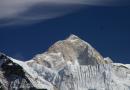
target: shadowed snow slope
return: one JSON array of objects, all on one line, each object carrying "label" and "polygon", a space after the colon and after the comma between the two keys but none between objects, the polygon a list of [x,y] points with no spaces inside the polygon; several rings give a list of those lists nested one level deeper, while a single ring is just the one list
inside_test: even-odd
[{"label": "shadowed snow slope", "polygon": [[30,89],[55,90],[130,90],[130,64],[128,64],[114,63],[109,57],[105,58],[89,44],[78,37],[74,35],[69,36],[66,40],[62,40],[57,42],[53,45],[45,52],[41,54],[36,55],[33,59],[30,60],[25,62],[17,60],[16,60],[1,53],[0,56],[0,83],[2,87],[3,88],[7,90],[14,89],[18,90],[22,88],[26,89]]}]

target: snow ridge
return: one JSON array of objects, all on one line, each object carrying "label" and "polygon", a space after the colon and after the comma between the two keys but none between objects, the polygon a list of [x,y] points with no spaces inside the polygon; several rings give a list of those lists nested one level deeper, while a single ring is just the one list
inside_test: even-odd
[{"label": "snow ridge", "polygon": [[[78,37],[74,35],[71,35],[70,37],[65,40],[62,40],[57,42],[53,45],[45,52],[41,54],[36,55],[35,57],[30,60],[25,62],[17,60],[2,54],[0,54],[0,84],[2,84],[7,90],[11,89],[7,87],[3,81],[5,80],[7,83],[9,82],[3,74],[4,72],[2,68],[3,64],[8,66],[12,65],[17,64],[15,67],[17,66],[22,67],[22,71],[24,72],[24,78],[27,78],[32,86],[36,89],[58,90],[130,90],[130,64],[128,64],[114,63],[109,57],[105,58],[88,43]],[[16,90],[20,89],[19,88],[18,86]],[[6,63],[8,62],[6,61],[10,62],[12,63]]]}]

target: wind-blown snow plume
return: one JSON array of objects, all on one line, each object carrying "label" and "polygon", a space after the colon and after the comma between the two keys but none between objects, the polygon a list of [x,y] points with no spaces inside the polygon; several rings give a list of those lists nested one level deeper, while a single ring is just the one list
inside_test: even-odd
[{"label": "wind-blown snow plume", "polygon": [[[117,1],[115,0],[0,0],[0,24],[11,24],[24,23],[25,25],[25,21],[27,23],[37,22],[36,21],[49,19],[65,15],[65,14],[70,13],[75,11],[83,6],[90,5],[113,5],[117,3]],[[128,1],[127,0],[123,0],[124,3]],[[121,2],[121,0],[118,0],[118,2]]]}]

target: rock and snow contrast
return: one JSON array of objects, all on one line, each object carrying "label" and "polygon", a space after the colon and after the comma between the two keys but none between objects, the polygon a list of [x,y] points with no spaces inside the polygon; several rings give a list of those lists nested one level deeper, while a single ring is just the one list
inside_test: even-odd
[{"label": "rock and snow contrast", "polygon": [[22,61],[14,59],[4,54],[0,53],[0,87],[5,90],[20,90],[18,89],[27,90],[78,90],[130,90],[130,64],[128,64],[114,63],[109,57],[105,58],[98,52],[89,44],[78,37],[74,35],[69,36],[66,40],[62,40],[57,42],[53,45],[45,52],[41,54],[36,55],[35,57],[30,60],[26,61]]}]

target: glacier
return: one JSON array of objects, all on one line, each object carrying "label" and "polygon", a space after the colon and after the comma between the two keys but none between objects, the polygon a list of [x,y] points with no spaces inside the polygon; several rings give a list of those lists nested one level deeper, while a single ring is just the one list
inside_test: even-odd
[{"label": "glacier", "polygon": [[74,90],[130,90],[130,64],[115,63],[108,57],[104,57],[95,49],[88,43],[81,39],[77,36],[73,35],[70,35],[67,39],[58,41],[59,42],[54,43],[46,52],[39,54],[35,55],[31,60],[25,61],[17,60],[2,53],[0,53],[0,88],[4,89],[5,90],[17,90],[21,89],[26,90]]}]

